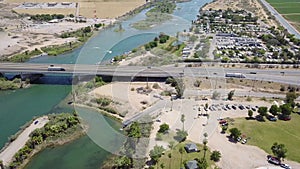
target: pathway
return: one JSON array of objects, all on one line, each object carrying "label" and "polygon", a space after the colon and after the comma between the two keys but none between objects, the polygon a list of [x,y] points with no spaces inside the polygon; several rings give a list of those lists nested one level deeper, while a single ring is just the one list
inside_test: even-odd
[{"label": "pathway", "polygon": [[[41,128],[49,121],[47,116],[43,116],[43,117],[38,118],[28,127],[17,137],[17,139],[10,143],[8,147],[3,151],[0,154],[0,160],[2,160],[4,165],[7,166],[8,166],[11,161],[13,158],[13,157],[18,151],[20,149],[24,146],[29,139],[30,138],[29,136],[31,132],[38,128]],[[38,122],[36,125],[35,122],[38,121]]]}]

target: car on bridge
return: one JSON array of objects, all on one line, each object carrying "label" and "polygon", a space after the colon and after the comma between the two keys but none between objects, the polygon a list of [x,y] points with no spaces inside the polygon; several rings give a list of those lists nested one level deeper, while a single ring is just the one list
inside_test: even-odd
[{"label": "car on bridge", "polygon": [[64,71],[66,70],[62,67],[54,66],[55,65],[51,65],[48,67],[48,71]]}]

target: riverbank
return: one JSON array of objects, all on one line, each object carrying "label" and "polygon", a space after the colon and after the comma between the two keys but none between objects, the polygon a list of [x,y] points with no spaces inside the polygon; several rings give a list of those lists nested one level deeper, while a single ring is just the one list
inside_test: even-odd
[{"label": "riverbank", "polygon": [[30,84],[29,80],[27,80],[24,82],[20,79],[19,78],[15,78],[15,79],[11,81],[6,79],[5,78],[0,76],[0,91],[3,90],[14,90],[22,88],[28,88],[30,86],[29,82]]},{"label": "riverbank", "polygon": [[4,165],[7,166],[12,160],[14,156],[19,150],[21,147],[25,146],[26,142],[30,139],[30,134],[36,129],[44,127],[45,124],[49,121],[47,116],[43,116],[34,120],[34,122],[32,122],[30,126],[29,126],[17,136],[17,138],[8,145],[0,154],[0,160],[2,160]]},{"label": "riverbank", "polygon": [[48,147],[62,145],[72,141],[84,135],[87,130],[87,126],[81,123],[81,121],[76,113],[71,114],[67,113],[63,113],[59,114],[54,114],[42,117],[35,120],[23,133],[19,135],[17,139],[8,146],[1,154],[1,158],[5,166],[8,166],[14,168],[23,168],[30,160],[33,156],[44,149]]}]

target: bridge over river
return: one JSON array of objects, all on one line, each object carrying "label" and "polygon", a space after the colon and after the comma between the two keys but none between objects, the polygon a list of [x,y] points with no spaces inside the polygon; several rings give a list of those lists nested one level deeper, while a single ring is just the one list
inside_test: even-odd
[{"label": "bridge over river", "polygon": [[64,68],[64,71],[48,71],[48,64],[41,64],[19,63],[0,63],[0,73],[4,74],[8,73],[17,74],[37,74],[48,75],[46,74],[57,75],[70,74],[76,76],[97,75],[101,76],[122,77],[130,77],[132,79],[137,77],[152,78],[182,77],[203,77],[224,78],[226,73],[243,73],[247,79],[258,80],[270,81],[294,85],[300,85],[300,71],[296,69],[261,69],[239,68],[224,68],[215,66],[213,67],[208,67],[204,66],[200,67],[173,67],[175,66],[167,67],[127,66],[114,66],[94,65],[72,64],[55,64],[56,67],[60,67]]}]

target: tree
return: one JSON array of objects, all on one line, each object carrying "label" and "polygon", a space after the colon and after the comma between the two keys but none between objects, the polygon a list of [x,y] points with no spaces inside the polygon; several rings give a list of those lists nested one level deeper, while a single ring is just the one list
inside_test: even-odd
[{"label": "tree", "polygon": [[175,137],[177,141],[181,142],[185,141],[188,135],[189,134],[185,131],[183,130],[179,130],[176,132],[176,136]]},{"label": "tree", "polygon": [[225,125],[225,126],[220,127],[222,128],[222,129],[221,133],[225,133],[227,131],[228,127],[228,126]]},{"label": "tree", "polygon": [[160,133],[164,133],[169,130],[169,125],[165,123],[161,125],[160,124],[160,129],[157,131]]},{"label": "tree", "polygon": [[170,153],[168,154],[169,162],[169,169],[171,169],[171,162],[172,154]]},{"label": "tree", "polygon": [[233,90],[229,92],[228,95],[228,100],[232,100],[235,90]]},{"label": "tree", "polygon": [[205,158],[201,158],[198,162],[198,165],[199,169],[207,169],[208,168],[208,164]]},{"label": "tree", "polygon": [[131,137],[136,138],[140,138],[142,135],[139,123],[135,122],[131,124],[128,132],[128,136]]},{"label": "tree", "polygon": [[123,156],[118,158],[117,158],[115,162],[116,167],[118,168],[127,169],[131,168],[132,164],[132,160],[128,157],[127,156]]},{"label": "tree", "polygon": [[214,91],[212,95],[212,99],[214,99],[215,100],[220,98],[220,93],[216,91]]},{"label": "tree", "polygon": [[293,109],[291,106],[291,104],[284,104],[280,106],[280,109],[283,116],[289,116],[291,113]]},{"label": "tree", "polygon": [[209,135],[205,132],[203,135],[206,139],[208,136]]},{"label": "tree", "polygon": [[269,110],[270,113],[274,116],[276,116],[277,115],[279,111],[279,107],[276,105],[272,105]]},{"label": "tree", "polygon": [[286,157],[287,149],[286,149],[284,144],[278,144],[276,141],[271,148],[272,151],[274,155],[280,159],[282,158],[284,159]]},{"label": "tree", "polygon": [[177,97],[180,98],[182,97],[185,89],[185,87],[182,79],[178,79],[176,80],[177,82],[177,86],[176,84],[175,89],[177,93]]},{"label": "tree", "polygon": [[161,169],[164,169],[165,167],[164,163],[161,163],[160,165]]},{"label": "tree", "polygon": [[286,95],[286,100],[285,98],[286,103],[292,104],[291,105],[293,108],[295,106],[295,102],[294,101],[298,96],[293,90],[292,92],[288,92]]},{"label": "tree", "polygon": [[221,156],[221,153],[220,152],[215,150],[216,151],[213,151],[210,157],[210,159],[216,162],[220,160]]},{"label": "tree", "polygon": [[234,139],[236,142],[238,138],[239,137],[241,136],[241,131],[236,128],[232,128],[228,131],[230,132],[230,137]]},{"label": "tree", "polygon": [[182,164],[182,155],[184,151],[183,147],[180,147],[179,150],[180,156],[181,154],[180,163],[180,167]]},{"label": "tree", "polygon": [[166,150],[161,146],[159,146],[155,145],[153,149],[151,150],[149,155],[154,162],[157,163],[159,158],[164,154],[162,153]]},{"label": "tree", "polygon": [[194,86],[196,87],[200,87],[200,86],[202,82],[203,81],[197,80],[194,82]]},{"label": "tree", "polygon": [[181,121],[183,124],[182,130],[184,130],[185,115],[183,113],[181,116]]},{"label": "tree", "polygon": [[248,110],[248,114],[249,118],[251,118],[252,120],[253,112],[252,110]]},{"label": "tree", "polygon": [[259,115],[263,118],[263,117],[267,115],[268,108],[266,107],[259,107],[258,110]]},{"label": "tree", "polygon": [[203,142],[202,142],[204,146],[203,148],[204,152],[204,154],[203,158],[205,158],[206,154],[207,149],[208,150],[207,146],[208,140],[207,139],[203,139]]},{"label": "tree", "polygon": [[206,113],[208,109],[208,102],[207,104],[206,102],[205,107]]}]

